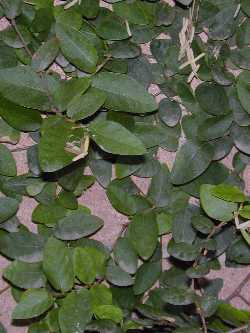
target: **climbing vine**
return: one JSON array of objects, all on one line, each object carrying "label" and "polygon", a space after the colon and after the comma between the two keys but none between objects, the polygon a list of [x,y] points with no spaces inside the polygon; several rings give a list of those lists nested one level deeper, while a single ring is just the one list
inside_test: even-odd
[{"label": "climbing vine", "polygon": [[[7,286],[0,291],[0,298],[9,288],[17,304],[12,313],[12,325],[27,325],[29,333],[137,332],[216,333],[249,332],[250,311],[235,308],[229,303],[249,279],[249,275],[227,299],[220,299],[223,279],[210,279],[209,273],[223,267],[247,267],[250,263],[250,200],[245,189],[244,172],[250,161],[250,0],[178,0],[174,1],[142,0],[80,0],[54,2],[50,0],[0,0],[0,16],[6,27],[0,33],[0,252],[10,262],[1,274]],[[112,246],[94,239],[105,223],[102,216],[96,216],[78,200],[96,181],[102,186],[112,207],[128,218]],[[31,213],[38,232],[31,232],[17,216],[23,197],[33,198],[38,203]],[[28,171],[19,175],[13,153],[20,150],[26,151]],[[159,151],[176,153],[173,166],[159,162]],[[137,178],[146,178],[149,184],[147,191],[141,191]],[[22,135],[27,135],[32,143],[28,146],[19,146]],[[228,168],[223,159],[232,156],[232,167]],[[2,325],[0,332],[6,332]]]}]

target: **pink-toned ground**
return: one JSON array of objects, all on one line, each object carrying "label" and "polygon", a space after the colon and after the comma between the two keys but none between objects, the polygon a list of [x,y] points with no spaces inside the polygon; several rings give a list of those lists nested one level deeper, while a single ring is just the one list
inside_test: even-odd
[{"label": "pink-toned ground", "polygon": [[[120,231],[123,223],[126,222],[126,217],[120,214],[113,209],[108,200],[102,187],[96,184],[79,199],[79,202],[89,207],[92,211],[92,213],[102,218],[106,222],[103,228],[98,234],[96,238],[111,246]],[[225,298],[230,297],[232,304],[244,308],[250,309],[250,278],[245,282],[243,288],[240,283],[244,281],[250,272],[250,267],[237,269],[224,268],[218,272],[215,271],[210,274],[210,278],[221,277],[224,281],[224,285],[220,297]],[[22,333],[27,332],[27,327],[16,327],[11,324],[11,313],[15,305],[14,301],[8,290],[0,295],[0,320],[6,328],[8,333]],[[21,205],[18,215],[22,223],[29,227],[31,230],[35,231],[36,227],[31,221],[31,214],[36,204],[34,199],[25,198]],[[18,175],[27,172],[27,161],[25,151],[13,153],[17,161]],[[160,162],[165,163],[171,168],[175,154],[166,152],[162,150],[158,154]],[[245,171],[244,178],[246,185],[246,192],[250,195],[250,167]],[[148,185],[148,179],[134,178],[140,188],[145,191]],[[17,146],[26,146],[33,143],[25,134]],[[8,265],[8,261],[4,258],[0,256],[0,268],[1,270]],[[0,291],[8,285],[0,278]],[[151,54],[146,44],[142,49],[145,54]],[[230,167],[232,155],[225,160],[225,164]],[[150,90],[154,95],[157,91],[157,86],[152,86]],[[0,20],[0,30],[4,28],[5,24],[4,20]],[[236,296],[231,294],[238,288],[239,286],[241,290],[237,290]],[[159,95],[157,99],[162,98]]]}]

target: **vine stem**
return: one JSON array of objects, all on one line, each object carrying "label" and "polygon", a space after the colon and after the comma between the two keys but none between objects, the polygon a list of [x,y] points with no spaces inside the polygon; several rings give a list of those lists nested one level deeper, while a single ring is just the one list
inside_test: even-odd
[{"label": "vine stem", "polygon": [[9,289],[10,289],[10,285],[5,286],[3,289],[0,290],[0,295],[1,295]]},{"label": "vine stem", "polygon": [[[26,52],[31,58],[31,59],[33,58],[33,54],[32,53],[21,33],[18,27],[14,18],[10,20],[11,24],[13,27],[24,48]],[[54,111],[59,111],[55,108],[53,108],[53,99],[50,93],[46,80],[44,80],[43,72],[40,72],[39,75],[42,81],[44,88],[46,91],[49,102],[51,105],[51,110]]]},{"label": "vine stem", "polygon": [[245,326],[242,326],[238,328],[233,329],[227,332],[230,333],[235,333],[242,332],[242,331],[247,329],[248,327],[248,325],[243,325]]},{"label": "vine stem", "polygon": [[243,287],[250,279],[250,273],[247,274],[247,275],[238,286],[226,299],[227,302],[228,300],[228,302],[232,300],[234,297],[238,295]]},{"label": "vine stem", "polygon": [[25,50],[30,57],[32,58],[32,56],[33,56],[31,51],[27,45],[18,27],[17,26],[15,19],[13,19],[15,18],[11,19],[11,23],[14,28],[15,31],[23,45],[25,49]]}]

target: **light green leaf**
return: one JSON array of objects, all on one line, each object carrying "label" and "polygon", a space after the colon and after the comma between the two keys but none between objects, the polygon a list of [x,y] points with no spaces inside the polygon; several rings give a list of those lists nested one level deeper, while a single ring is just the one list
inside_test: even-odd
[{"label": "light green leaf", "polygon": [[46,276],[49,281],[53,287],[57,290],[64,292],[71,290],[74,284],[74,276],[72,256],[70,249],[66,247],[64,243],[52,237],[48,239],[44,249],[43,269]]},{"label": "light green leaf", "polygon": [[48,293],[45,289],[30,289],[23,293],[20,301],[15,308],[12,314],[12,319],[28,319],[36,317],[42,314],[46,311],[53,305],[54,301],[53,297],[50,295]]},{"label": "light green leaf", "polygon": [[86,247],[82,248],[78,247],[74,249],[74,268],[75,274],[80,281],[88,285],[93,283],[97,277],[102,277],[104,273],[105,263],[106,259],[104,254],[99,250],[92,247]]},{"label": "light green leaf", "polygon": [[215,186],[214,185],[202,184],[200,190],[200,195],[201,203],[202,207],[208,216],[214,219],[225,222],[232,220],[233,216],[233,212],[237,211],[237,204],[232,202],[225,201],[221,199],[217,198],[212,194],[214,192],[212,192]]},{"label": "light green leaf", "polygon": [[236,186],[225,184],[221,184],[212,188],[211,191],[212,195],[223,200],[233,202],[243,202],[247,200],[247,199],[243,192]]},{"label": "light green leaf", "polygon": [[78,292],[73,292],[67,295],[63,302],[63,303],[59,311],[59,317],[58,315],[59,325],[62,333],[68,333],[70,332],[75,333],[80,332],[84,332],[87,325],[91,320],[93,314],[91,308],[91,303],[89,291],[85,289],[82,289]]},{"label": "light green leaf", "polygon": [[104,91],[107,93],[107,98],[104,105],[109,108],[115,111],[122,111],[132,113],[145,113],[155,111],[157,107],[153,97],[135,80],[131,78],[124,74],[109,73],[107,72],[105,73],[101,73],[93,77],[93,85],[94,87]]},{"label": "light green leaf", "polygon": [[143,145],[141,141],[124,127],[117,123],[112,121],[101,120],[91,123],[89,128],[92,139],[105,151],[113,154],[124,155],[142,155],[146,153],[145,147]]},{"label": "light green leaf", "polygon": [[97,52],[95,48],[89,40],[85,38],[83,34],[79,31],[75,29],[68,26],[57,23],[56,26],[56,35],[59,40],[61,51],[70,62],[81,70],[92,73],[96,70],[97,60],[98,62],[98,56]]},{"label": "light green leaf", "polygon": [[122,310],[118,307],[113,305],[100,305],[95,308],[94,313],[97,318],[103,320],[111,320],[115,322],[116,323],[121,323],[123,319],[123,314]]}]

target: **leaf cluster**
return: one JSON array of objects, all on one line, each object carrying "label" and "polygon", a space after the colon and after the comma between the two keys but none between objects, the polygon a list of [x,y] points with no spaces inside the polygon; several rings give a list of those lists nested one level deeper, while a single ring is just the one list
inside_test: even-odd
[{"label": "leaf cluster", "polygon": [[[159,0],[105,0],[105,7],[96,0],[66,1],[56,7],[52,0],[0,0],[0,15],[9,23],[0,36],[0,253],[11,261],[2,274],[8,283],[17,304],[12,314],[13,324],[28,324],[28,333],[139,332],[212,332],[249,331],[250,311],[235,308],[218,297],[224,283],[222,279],[208,279],[208,273],[221,268],[223,254],[226,266],[238,268],[250,265],[250,199],[245,193],[243,174],[250,161],[250,0],[176,0],[174,6]],[[78,200],[96,181],[103,187],[113,208],[127,217],[128,221],[111,248],[94,237],[106,223]],[[34,234],[16,217],[24,196],[32,198],[38,203],[32,213],[32,222],[38,226]],[[13,153],[23,134],[30,138],[32,145],[25,148],[29,172],[19,175]],[[156,158],[159,150],[177,153],[171,170]],[[144,194],[136,183],[136,178],[148,178],[149,188]],[[222,159],[233,153],[232,170],[225,166]],[[159,90],[158,99],[148,91],[157,86]],[[141,51],[144,44],[148,44],[150,56]]]}]

